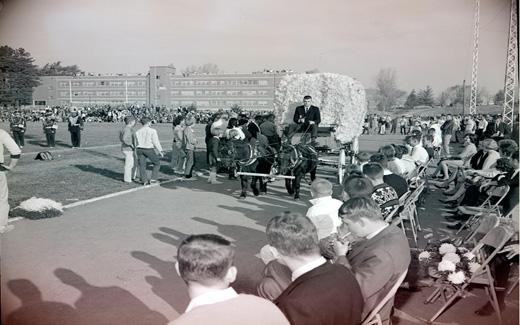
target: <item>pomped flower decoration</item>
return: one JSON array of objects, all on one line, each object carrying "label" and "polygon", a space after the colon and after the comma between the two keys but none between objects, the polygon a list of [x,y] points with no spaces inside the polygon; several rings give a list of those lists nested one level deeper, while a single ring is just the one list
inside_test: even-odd
[{"label": "pomped flower decoration", "polygon": [[447,243],[443,243],[439,248],[439,252],[442,256],[443,255],[447,253],[456,253],[457,249],[456,248],[453,244]]},{"label": "pomped flower decoration", "polygon": [[468,264],[469,270],[473,275],[481,266],[482,265],[476,262],[471,262]]},{"label": "pomped flower decoration", "polygon": [[453,262],[446,260],[442,260],[438,265],[438,271],[442,272],[445,271],[453,272],[456,270],[456,266]]},{"label": "pomped flower decoration", "polygon": [[461,253],[465,253],[469,251],[466,247],[458,247],[458,248],[457,250]]},{"label": "pomped flower decoration", "polygon": [[475,257],[475,255],[471,252],[467,251],[469,252],[467,252],[462,255],[470,261],[472,261]]},{"label": "pomped flower decoration", "polygon": [[451,253],[449,253],[444,254],[442,260],[446,260],[451,262],[455,264],[459,263],[461,260],[460,256],[458,254],[449,252]]},{"label": "pomped flower decoration", "polygon": [[448,275],[448,281],[449,281],[454,284],[461,284],[465,282],[466,278],[466,277],[463,271],[459,271],[457,272],[453,272]]},{"label": "pomped flower decoration", "polygon": [[418,259],[421,261],[430,259],[431,255],[430,252],[426,251],[421,252],[418,256]]}]

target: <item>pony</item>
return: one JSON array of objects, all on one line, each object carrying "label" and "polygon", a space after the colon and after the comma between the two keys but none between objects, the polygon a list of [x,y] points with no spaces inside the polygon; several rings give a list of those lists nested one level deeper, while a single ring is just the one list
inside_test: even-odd
[{"label": "pony", "polygon": [[285,186],[289,195],[294,195],[294,199],[300,199],[300,186],[302,178],[309,172],[313,182],[316,177],[316,171],[318,164],[318,152],[312,147],[305,144],[299,144],[293,145],[288,142],[282,143],[282,145],[276,158],[276,162],[279,173],[286,176],[294,176],[294,179],[285,179]]}]

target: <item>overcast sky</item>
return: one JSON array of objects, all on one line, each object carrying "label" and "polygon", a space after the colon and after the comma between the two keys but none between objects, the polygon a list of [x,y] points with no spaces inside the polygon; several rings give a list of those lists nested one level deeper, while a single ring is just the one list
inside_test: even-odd
[{"label": "overcast sky", "polygon": [[[474,0],[197,0],[5,0],[0,15],[0,43],[15,47],[23,47],[31,53],[39,65],[60,60],[65,64],[78,64],[83,71],[98,73],[146,73],[150,65],[166,65],[173,63],[179,71],[191,64],[200,65],[209,62],[215,63],[225,72],[250,72],[267,68],[282,69],[286,68],[301,72],[317,68],[322,72],[332,72],[344,74],[357,78],[367,87],[373,87],[376,73],[382,68],[394,68],[397,72],[399,86],[406,91],[431,85],[437,92],[471,77]],[[481,0],[480,60],[479,83],[493,93],[503,87],[510,0]]]}]

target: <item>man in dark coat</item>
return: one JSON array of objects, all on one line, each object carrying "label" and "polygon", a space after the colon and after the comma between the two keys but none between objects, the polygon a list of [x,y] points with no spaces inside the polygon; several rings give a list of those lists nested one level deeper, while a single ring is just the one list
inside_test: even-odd
[{"label": "man in dark coat", "polygon": [[304,325],[326,324],[331,325],[360,324],[363,307],[363,300],[359,285],[351,271],[343,266],[332,264],[324,259],[320,254],[318,237],[316,228],[308,218],[298,214],[286,213],[270,220],[266,228],[267,240],[276,259],[291,270],[291,283],[274,301],[288,319],[291,324]]},{"label": "man in dark coat", "polygon": [[71,139],[72,147],[75,148],[79,148],[81,144],[81,132],[83,128],[83,120],[76,109],[73,109],[68,119],[68,129],[71,135]]},{"label": "man in dark coat", "polygon": [[311,144],[315,146],[319,143],[316,142],[318,130],[318,126],[321,121],[320,109],[318,107],[311,105],[312,97],[308,95],[305,95],[303,101],[303,105],[296,107],[293,119],[294,124],[289,126],[289,137],[290,139],[295,132],[303,132],[301,142],[306,143],[310,134],[311,140]]}]

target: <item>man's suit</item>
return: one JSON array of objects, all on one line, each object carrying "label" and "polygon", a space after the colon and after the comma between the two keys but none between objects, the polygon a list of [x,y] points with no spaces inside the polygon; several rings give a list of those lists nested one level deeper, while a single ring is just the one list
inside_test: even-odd
[{"label": "man's suit", "polygon": [[333,264],[326,262],[320,266],[300,276],[290,284],[274,302],[282,311],[292,325],[307,325],[326,324],[330,325],[357,324],[361,323],[361,312],[363,309],[363,298],[358,284],[351,271],[343,266]]},{"label": "man's suit", "polygon": [[[317,137],[318,126],[321,121],[320,108],[311,105],[306,111],[304,105],[296,107],[294,115],[293,120],[296,126],[294,131],[298,131],[311,134],[311,138],[314,139]],[[299,121],[304,117],[304,123]],[[310,120],[314,122],[314,124],[309,124]]]},{"label": "man's suit", "polygon": [[[375,307],[388,292],[402,273],[407,270],[411,259],[408,240],[401,229],[390,225],[377,234],[372,238],[361,241],[353,246],[352,250],[348,253],[347,258],[353,272],[361,288],[365,301],[365,307],[363,313],[363,318]],[[392,299],[381,311],[381,317],[384,322],[389,320],[393,301]]]}]

